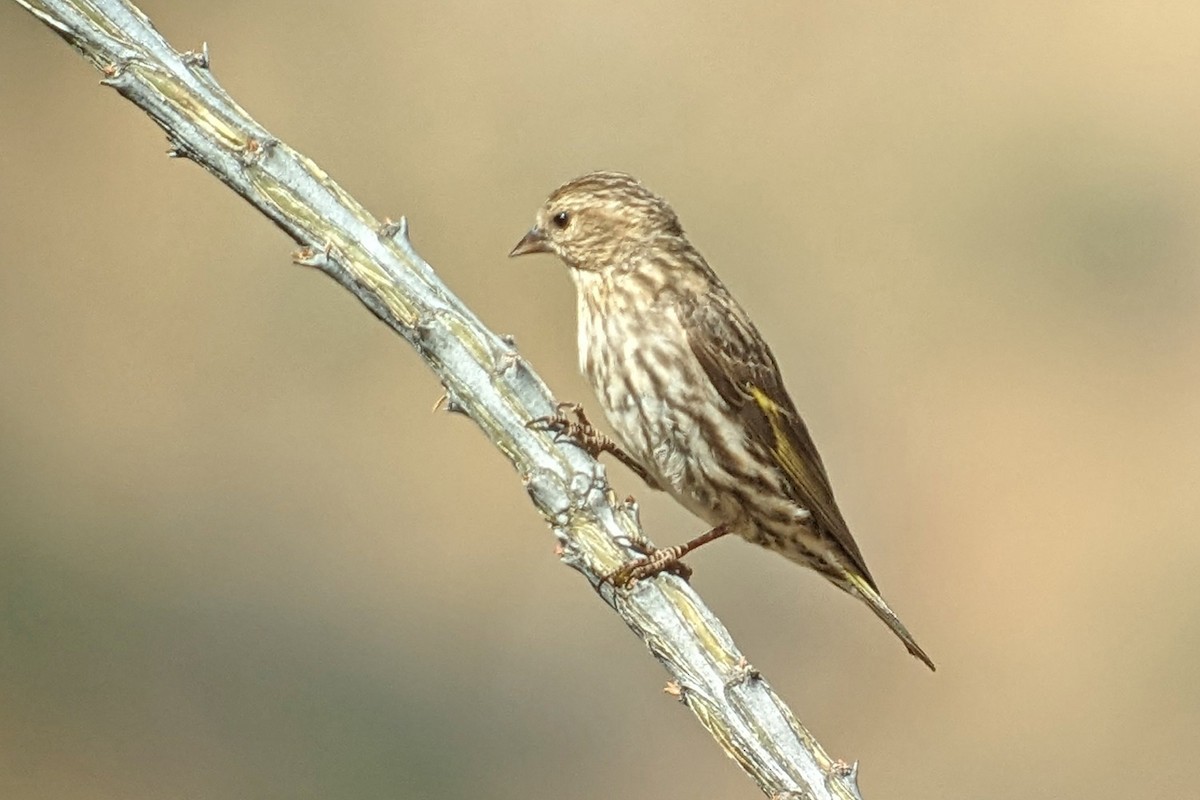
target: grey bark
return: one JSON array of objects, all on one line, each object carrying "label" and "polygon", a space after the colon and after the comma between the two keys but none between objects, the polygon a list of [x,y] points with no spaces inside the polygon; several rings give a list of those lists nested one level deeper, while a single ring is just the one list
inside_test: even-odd
[{"label": "grey bark", "polygon": [[507,339],[491,332],[452,294],[410,244],[405,223],[380,223],[316,165],[264,130],[225,93],[208,70],[208,49],[181,54],[170,47],[140,10],[119,0],[83,2],[15,0],[84,55],[104,74],[102,83],[113,88],[152,117],[167,132],[173,156],[191,158],[247,200],[303,247],[294,260],[327,273],[416,349],[445,386],[447,407],[470,417],[512,462],[535,505],[557,537],[564,562],[581,573],[670,674],[668,688],[769,797],[860,800],[855,767],[831,759],[735,646],[727,630],[686,582],[673,575],[662,575],[618,591],[601,579],[631,556],[629,541],[644,541],[634,504],[618,501],[607,484],[602,467],[577,447],[556,442],[551,434],[525,427],[529,420],[553,414],[556,405],[545,385]]}]

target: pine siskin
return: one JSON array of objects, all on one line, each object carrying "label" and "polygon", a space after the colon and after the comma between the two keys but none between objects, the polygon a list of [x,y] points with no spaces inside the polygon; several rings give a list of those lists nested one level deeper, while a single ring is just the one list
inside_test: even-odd
[{"label": "pine siskin", "polygon": [[[616,434],[616,445],[588,430],[582,439],[593,449],[615,451],[655,488],[661,488],[714,528],[683,545],[654,552],[614,573],[617,584],[656,574],[696,547],[732,532],[814,570],[867,605],[903,641],[909,652],[934,669],[934,665],[882,598],[836,502],[824,466],[805,425],[785,389],[774,356],[749,318],[686,236],[672,207],[628,174],[595,171],[555,189],[537,215],[535,225],[509,254],[554,253],[568,266],[577,289],[579,362]],[[585,426],[568,424],[577,433]]]}]

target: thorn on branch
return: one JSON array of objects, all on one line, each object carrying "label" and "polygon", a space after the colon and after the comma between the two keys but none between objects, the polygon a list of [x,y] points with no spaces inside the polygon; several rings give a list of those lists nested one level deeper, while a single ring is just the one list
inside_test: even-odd
[{"label": "thorn on branch", "polygon": [[316,268],[326,272],[331,265],[335,257],[333,244],[327,242],[323,248],[319,250],[310,246],[302,248],[292,254],[292,261],[297,265]]},{"label": "thorn on branch", "polygon": [[469,416],[467,408],[461,401],[456,398],[451,390],[443,384],[443,393],[439,396],[430,412],[435,413],[444,408],[448,413],[456,413]]},{"label": "thorn on branch", "polygon": [[499,334],[500,340],[506,345],[511,348],[516,348],[516,342],[515,337],[511,334]]},{"label": "thorn on branch", "polygon": [[387,239],[391,239],[401,244],[409,245],[408,232],[408,223],[405,216],[401,216],[399,220],[395,221],[385,218],[384,222],[377,231],[380,236]]},{"label": "thorn on branch", "polygon": [[183,63],[188,66],[205,70],[210,70],[209,52],[207,42],[203,42],[200,51],[187,51],[182,54]]},{"label": "thorn on branch", "polygon": [[170,158],[182,158],[193,159],[193,150],[187,146],[185,142],[178,140],[173,140],[169,139],[169,147],[165,154]]},{"label": "thorn on branch", "polygon": [[861,796],[857,781],[859,765],[858,761],[849,764],[838,758],[831,766],[831,775],[841,780],[853,789],[855,796]]},{"label": "thorn on branch", "polygon": [[829,766],[829,774],[826,781],[827,786],[832,781],[840,781],[852,790],[855,797],[862,797],[857,782],[858,769],[859,765],[857,761],[852,764],[848,764],[841,759],[837,759]]}]

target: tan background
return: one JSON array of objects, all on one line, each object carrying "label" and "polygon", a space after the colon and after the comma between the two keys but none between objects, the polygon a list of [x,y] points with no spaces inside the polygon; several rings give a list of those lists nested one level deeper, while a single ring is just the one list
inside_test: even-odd
[{"label": "tan background", "polygon": [[[1200,156],[1200,6],[1194,3],[744,4],[740,8],[604,3],[146,3],[145,9],[178,48],[211,44],[215,76],[270,130],[315,159],[380,216],[409,214],[418,248],[493,328],[510,333],[562,398],[589,398],[575,371],[573,290],[552,259],[505,260],[548,190],[593,167],[631,170],[673,201],[697,243],[759,321],[820,444],[846,512],[886,594],[942,669],[928,675],[867,611],[808,572],[733,541],[693,556],[695,583],[768,678],[837,757],[860,760],[866,798],[1180,798],[1193,792],[1200,705]],[[0,9],[0,790],[2,798],[754,798],[755,789],[661,690],[664,673],[552,552],[552,540],[505,462],[464,418],[429,414],[439,388],[416,356],[327,278],[289,265],[290,241],[196,166],[164,158],[165,136],[27,14],[7,2]],[[657,541],[680,542],[700,524],[613,467],[617,490],[638,493]]]}]

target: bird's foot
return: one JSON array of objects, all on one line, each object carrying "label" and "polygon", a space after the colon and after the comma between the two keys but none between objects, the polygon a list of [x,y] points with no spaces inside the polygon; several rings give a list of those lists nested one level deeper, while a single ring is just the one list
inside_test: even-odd
[{"label": "bird's foot", "polygon": [[619,588],[666,571],[688,580],[693,571],[679,560],[695,549],[730,533],[733,529],[729,523],[722,523],[689,541],[673,547],[662,549],[639,547],[645,553],[644,557],[627,563],[605,577],[604,580]]},{"label": "bird's foot", "polygon": [[526,427],[531,429],[551,431],[555,433],[555,441],[571,441],[586,451],[594,458],[605,452],[624,454],[613,440],[596,429],[591,423],[580,404],[567,402],[557,404],[555,414],[533,419],[526,423]]},{"label": "bird's foot", "polygon": [[618,588],[623,588],[641,580],[652,577],[663,572],[669,572],[686,581],[692,576],[692,570],[680,560],[683,553],[681,546],[661,549],[645,548],[643,557],[633,560],[604,576],[602,580]]},{"label": "bird's foot", "polygon": [[608,453],[614,456],[652,488],[659,488],[657,483],[640,464],[636,461],[613,440],[595,428],[579,403],[565,402],[557,405],[555,414],[549,416],[536,418],[525,424],[527,428],[554,431],[556,442],[569,441],[577,445],[594,458],[598,458],[603,453]]}]

